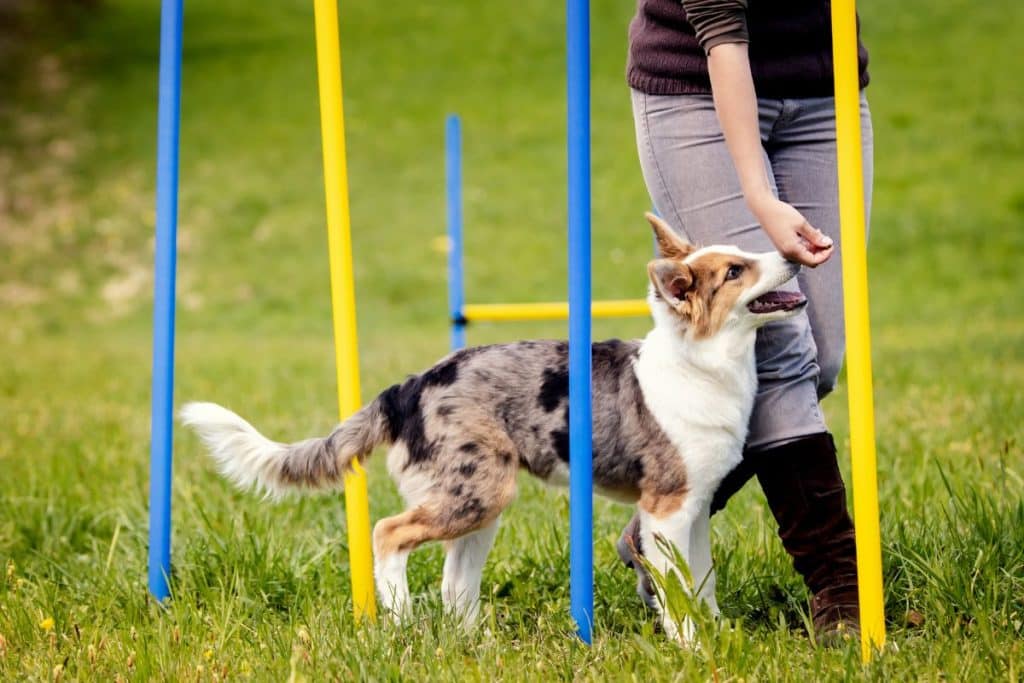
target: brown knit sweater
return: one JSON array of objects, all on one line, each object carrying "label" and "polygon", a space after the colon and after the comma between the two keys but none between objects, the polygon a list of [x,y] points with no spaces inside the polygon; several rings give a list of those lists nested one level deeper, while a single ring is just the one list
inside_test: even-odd
[{"label": "brown knit sweater", "polygon": [[[705,94],[711,92],[705,50],[725,40],[748,42],[752,76],[758,96],[778,98],[821,97],[833,95],[830,0],[759,0],[715,2],[711,0],[638,0],[638,8],[629,28],[629,55],[627,79],[631,87],[649,94]],[[860,87],[865,87],[869,81],[867,50],[859,43]],[[689,6],[700,32],[689,22],[685,5]]]}]

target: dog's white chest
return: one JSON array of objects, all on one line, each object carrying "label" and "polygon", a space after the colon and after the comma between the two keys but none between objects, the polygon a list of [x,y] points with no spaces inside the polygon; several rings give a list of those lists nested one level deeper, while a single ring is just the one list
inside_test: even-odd
[{"label": "dog's white chest", "polygon": [[713,372],[688,362],[676,341],[654,330],[645,340],[634,369],[648,408],[683,460],[691,488],[710,487],[712,493],[725,475],[740,462],[756,386],[756,374],[751,361],[749,369],[742,358],[727,361]]}]

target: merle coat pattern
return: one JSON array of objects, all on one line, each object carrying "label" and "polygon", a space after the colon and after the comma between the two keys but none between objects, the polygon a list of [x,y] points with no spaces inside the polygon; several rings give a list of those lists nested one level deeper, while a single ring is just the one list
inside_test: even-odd
[{"label": "merle coat pattern", "polygon": [[[445,603],[470,625],[477,615],[481,571],[497,530],[498,517],[514,497],[517,471],[521,468],[554,485],[568,481],[568,402],[567,343],[560,341],[525,341],[456,351],[422,373],[390,387],[328,435],[288,445],[270,441],[233,412],[209,403],[191,403],[182,410],[183,421],[196,429],[228,478],[243,487],[260,487],[269,494],[339,487],[354,458],[367,457],[379,444],[391,444],[386,465],[408,505],[406,511],[379,521],[374,530],[375,574],[383,605],[398,617],[408,609],[409,597],[405,573],[407,554],[426,541],[443,541],[447,549],[442,590]],[[707,520],[711,497],[723,477],[739,462],[756,386],[754,339],[756,329],[768,321],[798,314],[805,302],[800,294],[771,291],[794,276],[797,269],[776,254],[749,254],[730,247],[696,248],[680,240],[663,221],[649,214],[663,257],[648,264],[649,298],[655,327],[643,341],[608,340],[592,345],[593,471],[595,489],[613,499],[639,505],[642,540],[649,561],[662,571],[673,570],[672,559],[657,549],[656,534],[677,545],[690,566],[699,597],[716,610]],[[663,614],[667,634],[689,639],[693,625],[680,629]]]}]

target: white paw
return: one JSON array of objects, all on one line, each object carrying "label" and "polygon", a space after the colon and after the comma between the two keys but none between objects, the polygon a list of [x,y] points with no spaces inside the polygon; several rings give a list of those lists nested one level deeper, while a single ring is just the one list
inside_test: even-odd
[{"label": "white paw", "polygon": [[696,637],[696,628],[692,619],[688,617],[684,618],[681,625],[666,615],[662,621],[663,630],[668,638],[678,643],[680,646],[691,649],[696,649],[698,645]]}]

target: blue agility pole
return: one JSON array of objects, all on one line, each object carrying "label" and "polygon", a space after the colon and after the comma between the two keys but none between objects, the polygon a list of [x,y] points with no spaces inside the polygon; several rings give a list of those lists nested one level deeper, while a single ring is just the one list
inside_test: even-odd
[{"label": "blue agility pole", "polygon": [[464,348],[466,342],[465,331],[463,270],[462,219],[461,125],[458,115],[448,115],[446,122],[446,157],[447,220],[448,242],[448,293],[449,317],[451,328],[451,350]]},{"label": "blue agility pole", "polygon": [[156,223],[151,425],[150,513],[148,572],[148,589],[157,600],[162,601],[169,596],[171,516],[172,442],[172,416],[174,369],[175,288],[180,109],[183,0],[162,0],[159,76],[156,190]]},{"label": "blue agility pole", "polygon": [[567,0],[567,97],[569,292],[569,395],[570,495],[570,593],[571,613],[577,625],[580,638],[589,645],[592,641],[593,610],[592,459],[591,351],[591,245],[589,4],[588,0]]}]

